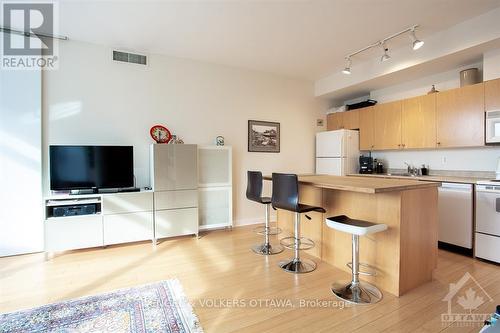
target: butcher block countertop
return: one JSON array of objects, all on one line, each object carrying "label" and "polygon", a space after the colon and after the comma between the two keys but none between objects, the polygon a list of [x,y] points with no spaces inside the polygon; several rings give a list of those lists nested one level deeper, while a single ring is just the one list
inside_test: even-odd
[{"label": "butcher block countertop", "polygon": [[[441,183],[435,182],[430,182],[407,179],[381,178],[371,177],[341,176],[318,175],[299,175],[298,177],[301,184],[314,186],[321,188],[346,191],[365,193],[376,193],[398,191],[435,187],[439,187]],[[271,176],[266,175],[263,179],[271,180]]]}]

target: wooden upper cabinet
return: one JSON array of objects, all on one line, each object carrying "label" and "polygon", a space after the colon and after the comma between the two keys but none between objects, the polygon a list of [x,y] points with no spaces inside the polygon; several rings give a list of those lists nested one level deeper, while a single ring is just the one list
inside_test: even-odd
[{"label": "wooden upper cabinet", "polygon": [[359,109],[355,109],[357,110],[354,110],[343,112],[343,117],[342,128],[352,130],[359,129]]},{"label": "wooden upper cabinet", "polygon": [[431,94],[403,100],[402,105],[402,147],[406,149],[411,148],[436,148],[436,94]]},{"label": "wooden upper cabinet", "polygon": [[378,104],[374,106],[374,128],[375,150],[396,149],[402,148],[402,135],[401,137],[402,130],[401,125],[402,101],[389,102],[391,103]]},{"label": "wooden upper cabinet", "polygon": [[436,101],[437,121],[437,147],[453,147],[484,146],[484,83],[478,84],[450,90],[437,93]]},{"label": "wooden upper cabinet", "polygon": [[359,114],[358,110],[351,110],[353,111],[338,112],[329,114],[327,117],[327,130],[332,131],[330,130],[347,129],[359,129]]},{"label": "wooden upper cabinet", "polygon": [[337,113],[332,113],[327,115],[327,129],[328,131],[341,129],[343,125],[343,112],[335,112]]},{"label": "wooden upper cabinet", "polygon": [[360,150],[372,150],[375,148],[374,143],[374,107],[365,107],[367,108],[358,109],[359,123],[360,136],[359,140]]},{"label": "wooden upper cabinet", "polygon": [[496,80],[487,81],[484,83],[485,95],[485,111],[496,110],[500,110],[500,79],[496,79]]}]

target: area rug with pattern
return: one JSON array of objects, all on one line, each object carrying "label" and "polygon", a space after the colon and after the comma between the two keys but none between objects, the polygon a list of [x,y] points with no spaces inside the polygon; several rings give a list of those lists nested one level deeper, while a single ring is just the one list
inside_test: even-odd
[{"label": "area rug with pattern", "polygon": [[198,320],[178,280],[173,279],[151,284],[127,289],[123,289],[108,293],[50,304],[35,308],[11,313],[0,314],[0,332],[58,332],[79,332],[83,333],[98,332],[126,332],[137,333],[144,332],[199,333],[203,332]]}]

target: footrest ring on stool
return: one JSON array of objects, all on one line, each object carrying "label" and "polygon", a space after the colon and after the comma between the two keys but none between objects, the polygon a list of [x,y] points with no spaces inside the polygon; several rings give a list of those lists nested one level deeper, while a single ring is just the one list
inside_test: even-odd
[{"label": "footrest ring on stool", "polygon": [[280,243],[285,248],[293,250],[297,248],[300,250],[307,250],[311,249],[315,247],[315,245],[314,241],[308,238],[304,237],[299,238],[297,242],[295,237],[292,236],[290,237],[281,238]]},{"label": "footrest ring on stool", "polygon": [[[268,229],[267,227],[268,232],[268,235],[277,235],[281,233],[282,231],[283,230],[277,227],[270,227]],[[266,234],[266,227],[264,226],[260,226],[253,229],[253,232],[260,235],[264,235]]]},{"label": "footrest ring on stool", "polygon": [[[368,264],[364,263],[359,263],[359,266],[364,267],[370,269],[369,271],[363,271],[359,270],[358,272],[360,275],[371,276],[376,276],[377,274],[376,268]],[[352,270],[352,262],[349,262],[345,265],[348,267]]]}]

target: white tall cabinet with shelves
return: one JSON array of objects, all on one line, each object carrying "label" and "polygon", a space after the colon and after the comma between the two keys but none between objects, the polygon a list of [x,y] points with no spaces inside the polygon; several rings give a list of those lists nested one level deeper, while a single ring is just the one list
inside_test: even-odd
[{"label": "white tall cabinet with shelves", "polygon": [[229,146],[199,146],[198,151],[198,161],[199,165],[198,170],[199,224],[200,230],[204,230],[233,227],[232,200],[232,148]]}]

